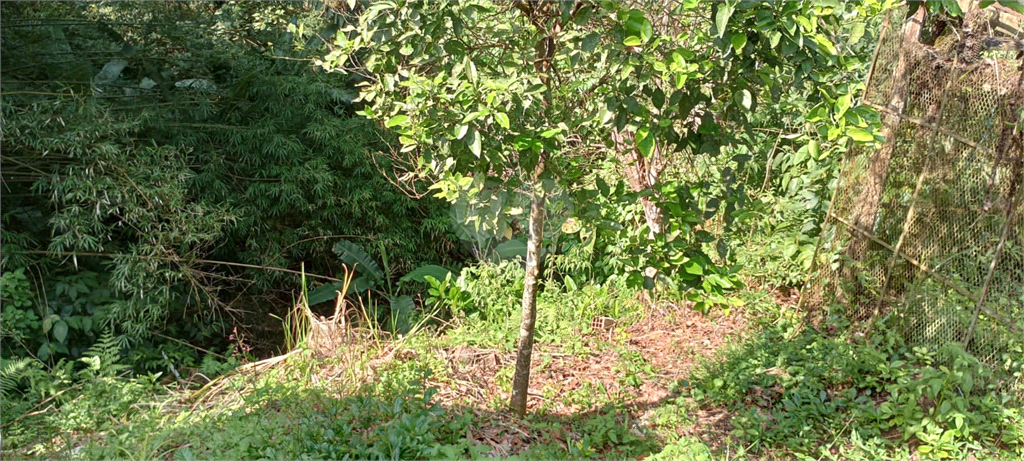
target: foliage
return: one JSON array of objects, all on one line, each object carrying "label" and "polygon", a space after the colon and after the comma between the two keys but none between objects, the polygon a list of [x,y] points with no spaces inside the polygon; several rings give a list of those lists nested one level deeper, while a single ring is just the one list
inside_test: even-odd
[{"label": "foliage", "polygon": [[[336,282],[321,285],[309,291],[306,298],[309,306],[335,299],[337,291],[347,296],[353,294],[360,296],[360,303],[371,305],[372,320],[389,327],[393,333],[408,333],[414,322],[416,314],[413,297],[406,293],[417,294],[408,288],[409,284],[426,283],[430,279],[436,281],[438,277],[448,277],[451,272],[447,269],[438,265],[428,264],[418,267],[395,281],[392,275],[393,268],[389,263],[388,253],[383,245],[379,245],[383,267],[358,244],[342,239],[334,247],[334,251],[346,269],[350,267],[356,277],[350,283]],[[381,298],[387,302],[386,310],[377,309],[382,304],[374,297]],[[421,312],[421,317],[430,316],[430,312]]]},{"label": "foliage", "polygon": [[[228,458],[233,459],[407,459],[455,457],[466,450],[441,442],[452,435],[443,429],[444,411],[431,402],[432,391],[422,384],[426,374],[414,367],[390,367],[376,383],[349,390],[343,395],[322,386],[308,386],[295,380],[282,379],[282,374],[294,377],[304,366],[274,371],[269,376],[251,381],[235,406],[218,410],[182,407],[167,415],[163,410],[179,408],[175,405],[118,407],[133,386],[105,381],[102,363],[98,357],[85,372],[96,373],[98,387],[85,390],[93,398],[76,400],[62,408],[61,419],[55,415],[52,421],[66,430],[63,444],[49,447],[59,449],[64,457],[92,459],[155,458],[171,455],[176,459]],[[85,421],[86,412],[104,421]],[[40,448],[36,455],[56,454]],[[133,395],[132,402],[143,396]],[[75,451],[66,451],[77,444]],[[79,424],[94,424],[91,428]]]},{"label": "foliage", "polygon": [[[122,362],[121,349],[115,336],[106,332],[75,362],[62,359],[49,369],[44,369],[41,362],[28,358],[4,361],[2,377],[4,427],[11,426],[5,433],[5,447],[22,445],[35,439],[39,433],[65,434],[51,442],[71,446],[70,434],[104,429],[116,425],[139,412],[138,401],[157,398],[159,386],[155,383],[159,375],[144,375],[137,378],[124,378],[129,367]],[[38,410],[44,405],[49,406],[30,414],[25,411]]]},{"label": "foliage", "polygon": [[[767,27],[770,45],[777,34],[798,30],[818,35],[810,40],[822,44],[825,36],[831,45],[823,48],[833,50],[814,60],[799,55],[795,60],[786,59],[785,66],[793,65],[789,72],[780,72],[773,76],[780,84],[765,84],[755,96],[760,105],[748,116],[748,126],[730,152],[743,162],[712,162],[704,166],[724,179],[734,175],[748,198],[736,213],[731,239],[736,248],[744,247],[744,251],[733,251],[728,254],[745,267],[748,278],[775,286],[793,286],[801,284],[814,256],[824,214],[828,207],[841,160],[852,145],[872,145],[878,139],[879,117],[872,108],[857,105],[870,61],[883,13],[899,3],[890,1],[871,1],[862,3],[809,2],[801,5],[802,11],[790,18],[758,19],[756,23]],[[831,264],[836,255],[821,253],[818,264]],[[793,46],[783,44],[777,49],[786,57]],[[794,11],[796,3],[783,7]],[[810,30],[804,27],[807,23],[815,25]],[[791,20],[800,25],[793,30]],[[817,59],[828,59],[828,65]]]},{"label": "foliage", "polygon": [[[680,386],[685,394],[639,410],[624,400],[661,375],[653,362],[626,346],[626,324],[645,314],[638,290],[656,288],[703,311],[737,306],[744,280],[798,286],[812,263],[834,264],[835,254],[813,256],[839,163],[851,146],[878,143],[877,113],[856,103],[881,14],[897,1],[718,2],[392,2],[3,4],[4,175],[0,333],[0,422],[5,426],[4,457],[134,458],[329,459],[479,458],[496,454],[467,435],[485,425],[536,434],[522,458],[729,458],[683,429],[696,424],[688,413],[695,405],[729,411],[734,429],[725,447],[741,446],[738,456],[829,458],[1023,456],[1019,347],[1004,354],[1005,370],[993,371],[954,344],[934,350],[909,346],[891,333],[893,322],[915,323],[915,318],[886,319],[871,338],[856,336],[841,317],[812,329],[787,311],[749,300],[744,310],[764,330],[699,369]],[[541,195],[548,220],[539,230],[547,275],[540,280],[537,341],[583,357],[611,348],[619,395],[593,382],[560,396],[547,387],[539,414],[507,425],[503,414],[436,401],[432,383],[457,382],[433,348],[416,349],[409,361],[398,345],[496,347],[502,355],[515,344],[525,273],[521,261],[530,193]],[[298,352],[266,373],[228,376],[198,394],[165,396],[157,373],[189,366],[209,376],[233,370],[249,336],[227,324],[260,322],[278,304],[326,303],[343,284],[304,285],[299,302],[287,294],[295,274],[267,268],[356,278],[349,293],[374,313],[370,332],[408,333],[384,361],[315,361]],[[631,182],[629,168],[664,162],[642,188]],[[621,320],[606,341],[595,337],[591,321],[600,316]],[[414,322],[434,315],[438,321],[430,339],[415,339]],[[459,237],[483,263],[460,267]],[[558,404],[591,409],[568,417],[542,414]],[[992,298],[1009,305],[1009,273]],[[283,320],[289,332],[304,330],[294,311]],[[195,355],[193,342],[233,358]],[[494,381],[506,389],[513,369],[504,365]],[[334,379],[367,373],[364,386]],[[155,330],[181,343],[146,337]],[[302,342],[302,335],[285,336],[290,347]]]},{"label": "foliage", "polygon": [[[722,405],[736,412],[732,419],[734,440],[760,454],[837,459],[891,457],[902,458],[914,453],[933,459],[961,458],[984,449],[994,456],[1019,456],[1024,448],[1021,428],[1022,415],[1012,404],[1015,391],[1004,388],[1006,383],[954,343],[936,350],[905,347],[900,339],[882,326],[870,341],[842,336],[834,337],[808,329],[801,330],[791,341],[786,338],[794,325],[784,315],[774,324],[769,324],[757,340],[733,349],[720,360],[707,365],[686,388],[701,405]],[[834,317],[827,327],[832,331],[846,331],[848,324]]]},{"label": "foliage", "polygon": [[41,399],[33,394],[26,394],[22,392],[23,386],[32,384],[48,377],[43,368],[42,363],[31,358],[18,358],[14,359],[0,359],[0,411],[0,424],[6,426],[16,418],[24,414],[38,404]]},{"label": "foliage", "polygon": [[368,395],[354,397],[347,407],[354,409],[347,418],[332,418],[333,423],[324,428],[322,438],[307,441],[308,455],[314,458],[335,459],[414,459],[435,457],[441,452],[437,439],[442,422],[438,417],[445,411],[430,402],[433,392],[429,389],[419,392],[419,383],[411,382],[409,387],[391,401],[381,400],[377,397]]},{"label": "foliage", "polygon": [[[499,263],[483,263],[464,268],[458,277],[438,281],[431,287],[426,305],[440,311],[449,310],[454,330],[447,334],[458,342],[481,347],[499,346],[511,349],[515,341],[520,314],[516,308],[521,297],[523,268],[517,261],[504,261]],[[538,311],[537,340],[545,343],[567,346],[572,350],[580,350],[579,335],[566,335],[566,332],[590,332],[593,318],[603,316],[621,319],[624,324],[637,315],[639,304],[636,300],[636,291],[628,287],[623,278],[612,279],[603,284],[587,283],[577,287],[570,277],[564,284],[550,277],[544,283],[538,297]]]},{"label": "foliage", "polygon": [[21,347],[15,348],[8,347],[3,353],[7,356],[32,356],[41,361],[53,363],[56,359],[64,357],[77,359],[96,341],[102,329],[109,328],[108,312],[115,303],[108,282],[102,274],[85,270],[64,275],[53,275],[48,285],[36,290],[26,276],[23,268],[4,273],[4,292],[5,305],[2,315],[4,325],[3,338]]},{"label": "foliage", "polygon": [[714,459],[712,452],[701,440],[690,437],[680,437],[679,439],[667,445],[662,451],[647,458],[653,461],[667,461],[679,459],[688,459],[696,461],[710,461]]},{"label": "foliage", "polygon": [[[4,273],[32,267],[41,277],[34,285],[35,298],[49,300],[39,311],[41,324],[19,333],[31,337],[31,354],[77,357],[95,338],[94,330],[104,323],[138,346],[164,318],[182,318],[182,332],[203,331],[197,342],[208,342],[223,314],[237,315],[231,304],[295,282],[293,276],[260,267],[299,269],[301,260],[312,273],[332,273],[340,266],[330,250],[337,235],[364,236],[388,248],[394,267],[409,269],[424,261],[443,261],[458,256],[445,225],[420,225],[431,220],[447,223],[447,215],[437,202],[412,200],[377,173],[388,164],[378,152],[390,150],[389,136],[353,115],[351,81],[308,71],[301,58],[324,44],[314,33],[331,27],[321,9],[301,4],[214,4],[184,2],[172,5],[98,4],[83,8],[73,5],[4,5],[3,102],[5,179],[16,178],[3,198]],[[61,291],[57,299],[47,295],[63,283],[87,284],[88,276],[97,282],[86,290]],[[54,63],[56,54],[73,63],[71,71],[85,74],[78,81]],[[96,70],[117,68],[126,63],[114,76]],[[297,31],[285,31],[291,16]],[[90,271],[79,276],[72,268]]]}]

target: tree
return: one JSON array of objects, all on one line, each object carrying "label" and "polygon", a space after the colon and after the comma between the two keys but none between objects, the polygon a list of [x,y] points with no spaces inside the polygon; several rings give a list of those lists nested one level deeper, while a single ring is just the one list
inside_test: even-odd
[{"label": "tree", "polygon": [[[521,325],[511,407],[519,416],[525,413],[536,310],[546,192],[542,180],[556,178],[567,149],[582,147],[580,134],[591,130],[597,121],[591,108],[593,89],[601,78],[592,72],[598,56],[593,45],[583,50],[584,25],[609,19],[606,12],[590,3],[515,2],[498,6],[489,2],[431,3],[381,2],[365,7],[357,26],[344,29],[349,35],[339,35],[339,48],[323,63],[327,67],[341,66],[350,55],[358,62],[348,70],[369,74],[361,99],[368,104],[361,113],[397,131],[404,151],[418,151],[420,172],[435,178],[438,195],[452,199],[462,191],[481,187],[488,176],[502,179],[511,188],[526,187],[531,198]],[[582,67],[590,72],[565,78]]]},{"label": "tree", "polygon": [[[728,222],[742,201],[742,187],[730,172],[722,199],[693,200],[686,187],[661,184],[660,174],[675,157],[714,156],[751,141],[749,120],[763,88],[778,92],[782,85],[812,80],[814,66],[841,63],[830,33],[842,24],[844,9],[835,2],[794,3],[730,2],[703,4],[697,2],[620,4],[608,2],[484,2],[437,3],[392,1],[361,4],[350,0],[348,10],[360,13],[358,22],[341,28],[333,51],[316,63],[328,70],[340,69],[365,77],[360,98],[365,105],[361,113],[396,131],[412,168],[409,176],[431,180],[438,196],[451,200],[479,189],[494,178],[510,189],[525,187],[532,196],[520,336],[511,407],[518,415],[525,412],[545,207],[543,182],[555,180],[567,185],[580,177],[567,170],[582,153],[619,157],[631,187],[641,192],[647,229],[633,269],[649,267],[654,260],[687,283],[717,295],[713,304],[726,301],[716,290],[733,285],[700,249],[706,239],[692,227],[721,212]],[[739,154],[733,158],[740,169],[745,161]],[[643,273],[632,273],[631,280],[643,281]]]}]

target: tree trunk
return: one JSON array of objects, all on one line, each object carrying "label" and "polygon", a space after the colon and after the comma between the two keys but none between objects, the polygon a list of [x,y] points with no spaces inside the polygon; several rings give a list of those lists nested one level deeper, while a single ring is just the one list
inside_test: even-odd
[{"label": "tree trunk", "polygon": [[510,406],[512,412],[519,417],[525,416],[526,412],[532,352],[536,319],[536,302],[540,272],[540,254],[543,236],[543,224],[545,217],[545,200],[546,196],[540,177],[545,167],[545,155],[541,154],[533,178],[530,215],[522,305],[522,316]]},{"label": "tree trunk", "polygon": [[[637,192],[653,189],[665,167],[665,161],[657,144],[649,160],[635,147],[633,134],[625,133],[613,129],[612,137],[619,160],[622,166],[624,175],[631,190]],[[662,233],[664,216],[663,210],[649,197],[642,197],[640,202],[644,209],[645,219],[649,228],[649,238],[653,239],[657,235]]]},{"label": "tree trunk", "polygon": [[885,139],[884,143],[868,160],[867,175],[850,217],[850,224],[858,230],[851,229],[851,240],[846,249],[846,256],[850,259],[844,265],[842,277],[854,287],[853,294],[862,291],[857,275],[866,260],[871,241],[869,235],[873,235],[874,227],[887,179],[893,152],[897,144],[897,133],[906,101],[910,72],[910,43],[918,43],[926,8],[921,7],[903,26],[903,44],[900,51],[900,56],[894,71],[895,76],[893,92],[887,110],[882,115],[882,134]]}]

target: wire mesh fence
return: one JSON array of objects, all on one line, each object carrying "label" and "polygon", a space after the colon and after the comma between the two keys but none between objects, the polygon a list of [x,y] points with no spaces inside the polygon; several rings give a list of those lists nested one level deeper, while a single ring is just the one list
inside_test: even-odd
[{"label": "wire mesh fence", "polygon": [[814,263],[800,305],[809,312],[825,312],[839,305],[865,329],[883,317],[887,328],[896,328],[909,345],[936,347],[956,341],[984,362],[997,369],[1020,372],[1024,348],[1024,186],[1021,110],[1024,103],[1020,17],[1011,11],[972,5],[960,19],[919,10],[909,17],[906,5],[891,12],[885,22],[863,100],[881,114],[883,141],[873,148],[855,147],[846,158]]}]

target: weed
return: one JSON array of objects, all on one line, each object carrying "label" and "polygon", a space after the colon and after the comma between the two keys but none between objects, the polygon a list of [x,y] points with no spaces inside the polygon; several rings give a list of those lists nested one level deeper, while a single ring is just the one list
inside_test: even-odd
[{"label": "weed", "polygon": [[618,352],[618,361],[615,367],[616,372],[619,376],[619,384],[623,387],[630,387],[638,390],[646,380],[655,373],[653,367],[649,365],[640,353],[633,350],[623,349]]},{"label": "weed", "polygon": [[646,459],[654,461],[666,461],[679,459],[683,459],[699,461],[710,461],[714,458],[711,450],[708,446],[698,439],[693,437],[681,437],[673,442],[666,445],[661,452],[657,453]]},{"label": "weed", "polygon": [[[780,456],[851,457],[899,456],[902,445],[926,458],[964,458],[969,453],[987,453],[994,456],[1021,455],[1020,413],[1007,407],[1011,395],[999,392],[997,382],[985,366],[954,344],[935,350],[905,347],[896,336],[880,334],[869,343],[852,341],[845,337],[829,337],[808,329],[787,342],[788,322],[780,321],[765,329],[760,337],[726,353],[723,359],[702,368],[688,388],[689,394],[703,406],[724,406],[732,411],[733,439],[747,445],[753,452]],[[832,330],[843,331],[847,323],[835,317]]]}]

